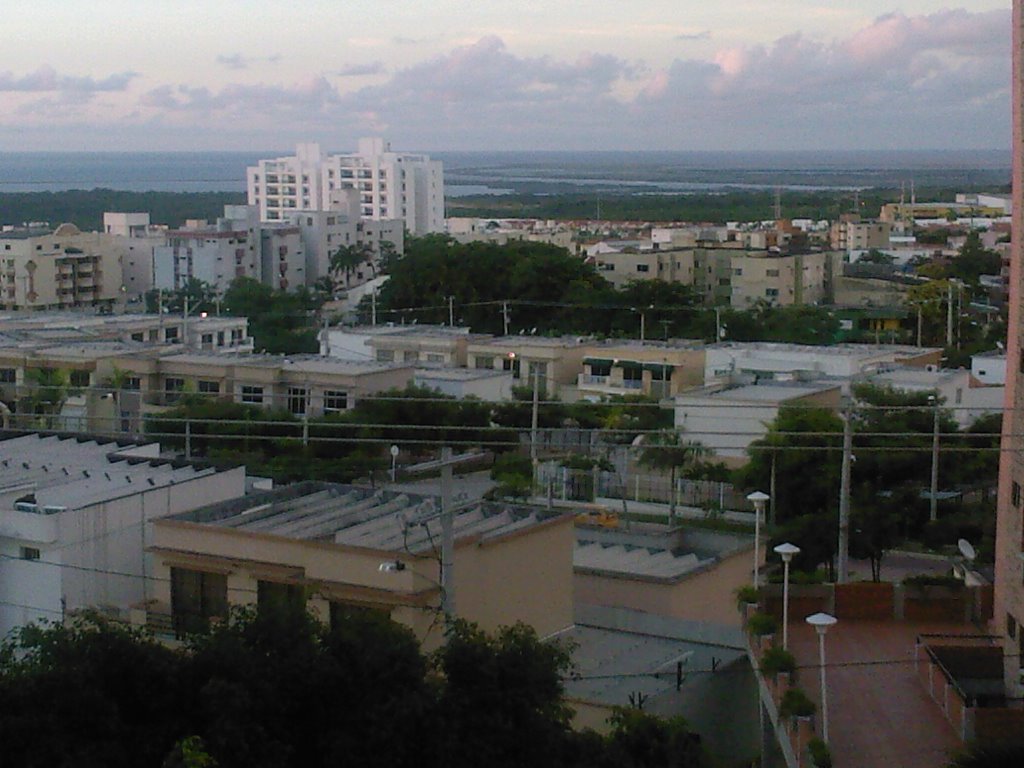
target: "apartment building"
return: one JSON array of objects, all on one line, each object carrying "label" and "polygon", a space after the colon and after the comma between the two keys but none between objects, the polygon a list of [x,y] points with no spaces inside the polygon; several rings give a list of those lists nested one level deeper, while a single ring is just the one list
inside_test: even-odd
[{"label": "apartment building", "polygon": [[821,252],[786,255],[769,250],[765,251],[748,251],[733,255],[731,259],[730,294],[730,304],[733,309],[748,309],[760,301],[776,306],[789,306],[830,302],[833,295],[833,277],[841,271],[839,253]]},{"label": "apartment building", "polygon": [[164,225],[155,225],[150,222],[150,214],[142,212],[104,212],[103,232],[113,237],[115,241],[123,250],[122,270],[126,296],[130,298],[140,297],[154,287],[154,254],[155,248],[166,244],[168,227]]},{"label": "apartment building", "polygon": [[587,338],[567,336],[555,338],[527,336],[506,336],[470,341],[467,347],[467,366],[471,368],[511,371],[515,385],[532,388],[535,377],[542,397],[559,397],[563,388],[574,389],[581,369],[588,342]]},{"label": "apartment building", "polygon": [[329,210],[333,191],[349,188],[356,190],[359,196],[359,213],[362,218],[378,220],[397,219],[414,235],[445,231],[443,164],[426,155],[393,152],[388,142],[381,138],[360,138],[356,153],[327,155],[316,143],[299,144],[294,156],[263,160],[247,170],[248,203],[258,208],[260,220],[280,222],[299,210]]},{"label": "apartment building", "polygon": [[890,247],[893,224],[897,219],[884,219],[877,221],[862,221],[860,216],[856,214],[843,214],[840,219],[832,224],[830,230],[830,242],[832,250],[850,253],[859,253],[874,249],[885,250]]},{"label": "apartment building", "polygon": [[138,404],[130,417],[135,418],[141,413],[173,405],[186,393],[195,393],[261,407],[286,409],[295,416],[317,417],[352,408],[361,398],[388,390],[405,388],[412,380],[414,371],[411,365],[336,360],[313,355],[290,356],[262,354],[229,355],[183,352],[171,353],[154,351],[149,353],[120,357],[110,361],[129,379]]},{"label": "apartment building", "polygon": [[610,340],[588,343],[584,348],[583,371],[577,376],[577,389],[582,398],[608,396],[643,395],[662,398],[673,396],[685,390],[703,385],[705,357],[703,342],[681,340],[659,341]]},{"label": "apartment building", "polygon": [[450,237],[460,243],[485,242],[502,245],[512,242],[531,242],[552,244],[569,250],[574,250],[575,236],[572,227],[563,222],[551,220],[525,219],[498,219],[454,218],[448,217],[446,221],[446,231]]},{"label": "apartment building", "polygon": [[593,256],[595,265],[600,274],[614,286],[620,289],[630,282],[637,280],[659,280],[687,285],[695,284],[695,258],[693,249],[640,250],[629,248],[624,250],[606,252]]},{"label": "apartment building", "polygon": [[0,307],[11,309],[51,310],[90,307],[111,307],[124,301],[125,295],[122,268],[124,249],[115,237],[101,233],[84,233],[72,224],[64,224],[51,232],[46,229],[8,229],[0,233]]},{"label": "apartment building", "polygon": [[[318,279],[329,276],[341,287],[346,289],[363,284],[375,276],[382,253],[387,249],[400,256],[404,253],[404,225],[400,219],[368,219],[360,217],[358,191],[351,189],[334,190],[330,196],[331,203],[327,210],[299,210],[287,214],[287,221],[292,225],[298,227],[305,256],[305,281],[311,287]],[[330,268],[332,258],[341,247],[365,247],[368,257],[367,261],[346,273],[332,275]]]},{"label": "apartment building", "polygon": [[306,284],[306,259],[300,229],[285,222],[266,224],[259,222],[255,208],[247,206],[225,206],[224,216],[212,224],[202,221],[188,221],[183,228],[167,231],[165,245],[154,247],[154,286],[164,290],[178,290],[192,279],[200,280],[223,292],[235,278],[252,278],[280,290],[294,289]]}]

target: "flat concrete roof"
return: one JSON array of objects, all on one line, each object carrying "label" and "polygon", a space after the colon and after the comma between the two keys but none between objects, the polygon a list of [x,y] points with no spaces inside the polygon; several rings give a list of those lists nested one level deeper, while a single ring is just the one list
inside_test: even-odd
[{"label": "flat concrete roof", "polygon": [[[282,488],[176,515],[172,519],[308,541],[330,542],[396,553],[426,554],[435,550],[441,539],[438,498],[381,489],[371,489],[328,483],[304,482]],[[492,539],[527,529],[561,516],[533,506],[475,501],[465,503],[454,514],[455,540],[469,537]]]}]

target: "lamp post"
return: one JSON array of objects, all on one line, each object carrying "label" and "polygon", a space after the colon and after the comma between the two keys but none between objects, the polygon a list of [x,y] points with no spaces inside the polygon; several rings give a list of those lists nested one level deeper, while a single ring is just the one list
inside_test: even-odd
[{"label": "lamp post", "polygon": [[770,497],[762,491],[755,491],[747,496],[747,500],[751,502],[754,506],[755,514],[755,536],[754,559],[753,585],[756,590],[759,586],[760,544],[760,522],[766,502]]},{"label": "lamp post", "polygon": [[837,618],[822,612],[806,617],[806,622],[813,627],[817,633],[819,642],[819,653],[822,714],[822,738],[827,743],[829,739],[828,728],[828,716],[825,651],[825,636],[829,628],[837,622]]},{"label": "lamp post", "polygon": [[788,651],[788,613],[789,591],[789,577],[790,563],[793,557],[801,551],[800,548],[790,543],[786,542],[776,546],[773,550],[782,557],[784,565],[783,618],[783,649]]}]

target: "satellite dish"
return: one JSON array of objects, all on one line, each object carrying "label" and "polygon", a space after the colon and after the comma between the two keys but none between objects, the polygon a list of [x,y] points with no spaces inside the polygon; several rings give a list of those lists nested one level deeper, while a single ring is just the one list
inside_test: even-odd
[{"label": "satellite dish", "polygon": [[977,555],[976,550],[970,542],[965,539],[961,538],[958,542],[957,546],[962,555],[969,561],[973,562]]}]

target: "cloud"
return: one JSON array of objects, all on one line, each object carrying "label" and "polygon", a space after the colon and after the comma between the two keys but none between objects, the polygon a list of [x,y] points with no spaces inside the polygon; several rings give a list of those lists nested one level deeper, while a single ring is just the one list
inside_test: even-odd
[{"label": "cloud", "polygon": [[281,61],[282,57],[278,54],[262,57],[248,57],[238,53],[224,55],[218,55],[215,61],[228,69],[235,70],[242,70],[247,69],[251,66],[262,63],[275,64]]},{"label": "cloud", "polygon": [[[837,39],[821,39],[794,32],[758,46],[717,46],[707,54],[681,56],[657,70],[598,50],[574,57],[520,55],[497,36],[487,36],[395,70],[374,61],[294,83],[253,82],[241,73],[235,83],[218,88],[186,82],[149,89],[139,101],[112,112],[156,132],[156,126],[187,127],[204,141],[261,142],[255,146],[281,146],[295,141],[318,140],[338,146],[370,133],[389,133],[396,146],[448,149],[661,149],[960,148],[1008,146],[1010,139],[1009,101],[1010,13],[1006,10],[975,13],[960,9],[915,16],[900,13],[884,15]],[[386,74],[364,84],[335,80]],[[0,90],[16,81],[11,75],[0,75]],[[223,64],[248,64],[249,59],[224,57]],[[49,81],[63,79],[51,72]]]},{"label": "cloud", "polygon": [[342,77],[356,77],[386,74],[387,70],[382,61],[375,61],[370,63],[348,65],[333,73],[334,75]]},{"label": "cloud", "polygon": [[710,40],[712,36],[711,30],[702,30],[704,31],[693,33],[682,33],[675,35],[674,39],[678,41],[699,41]]},{"label": "cloud", "polygon": [[44,66],[31,73],[19,77],[9,72],[0,73],[0,92],[63,92],[90,93],[124,91],[139,74],[128,71],[107,76],[106,78],[98,79],[92,77],[61,74],[49,66]]}]

